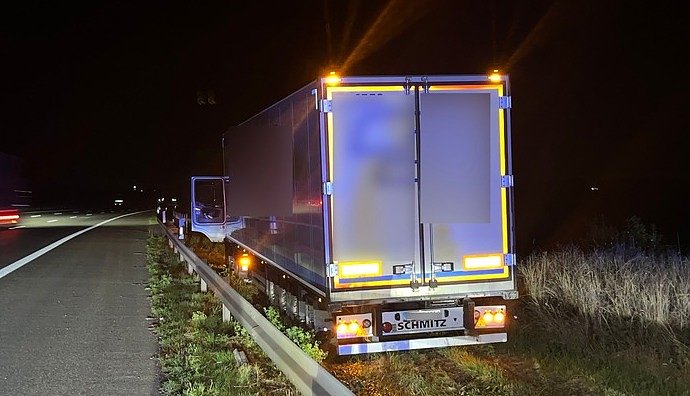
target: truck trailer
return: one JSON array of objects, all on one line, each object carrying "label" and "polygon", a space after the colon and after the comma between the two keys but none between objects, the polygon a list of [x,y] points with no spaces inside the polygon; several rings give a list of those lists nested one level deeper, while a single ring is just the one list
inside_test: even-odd
[{"label": "truck trailer", "polygon": [[330,74],[313,81],[237,126],[230,127],[222,136],[224,175],[191,177],[191,230],[205,234],[212,241],[225,243],[228,263],[238,275],[253,283],[287,316],[313,329],[332,333],[338,355],[346,355],[487,343],[506,342],[510,301],[517,299],[513,190],[510,142],[511,99],[508,75],[344,76]]}]

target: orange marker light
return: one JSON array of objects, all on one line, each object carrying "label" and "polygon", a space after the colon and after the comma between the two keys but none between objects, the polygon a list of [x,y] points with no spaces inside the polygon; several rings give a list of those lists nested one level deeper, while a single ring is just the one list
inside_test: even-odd
[{"label": "orange marker light", "polygon": [[502,78],[501,74],[500,74],[498,69],[494,69],[490,75],[488,77],[489,81],[497,83],[500,82]]},{"label": "orange marker light", "polygon": [[505,316],[503,312],[502,311],[498,311],[494,316],[494,322],[499,324],[504,322],[505,318]]},{"label": "orange marker light", "polygon": [[348,325],[348,331],[352,334],[357,334],[357,333],[359,329],[359,325],[355,320]]},{"label": "orange marker light", "polygon": [[325,79],[326,84],[329,85],[337,85],[339,84],[341,80],[339,76],[337,75],[335,71],[331,71],[327,77]]},{"label": "orange marker light", "polygon": [[239,260],[241,271],[248,271],[251,260],[249,256],[245,255],[243,255]]},{"label": "orange marker light", "polygon": [[494,319],[494,315],[489,311],[488,311],[484,313],[483,318],[485,323],[487,324],[491,323]]}]

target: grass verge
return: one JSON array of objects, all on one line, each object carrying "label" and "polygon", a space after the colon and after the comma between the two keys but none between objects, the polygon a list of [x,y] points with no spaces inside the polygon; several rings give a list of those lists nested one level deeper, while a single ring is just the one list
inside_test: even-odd
[{"label": "grass verge", "polygon": [[[160,340],[159,360],[162,373],[161,392],[166,395],[293,395],[297,393],[293,386],[263,353],[239,323],[233,320],[226,322],[222,320],[221,303],[212,293],[200,293],[197,281],[186,273],[186,267],[168,250],[164,236],[151,235],[147,244],[147,263],[150,276],[149,285],[152,295],[152,315],[155,320],[154,331]],[[246,353],[248,362],[243,364],[237,361],[234,351]]]},{"label": "grass verge", "polygon": [[511,333],[508,353],[536,359],[543,371],[557,371],[573,378],[582,378],[605,389],[603,394],[647,395],[690,395],[690,278],[690,260],[675,253],[634,250],[624,246],[615,245],[611,248],[586,251],[576,247],[567,247],[530,256],[519,266],[521,286],[520,322]]},{"label": "grass verge", "polygon": [[314,360],[320,363],[327,357],[328,353],[322,349],[314,331],[295,325],[290,324],[277,308],[272,306],[265,307],[261,304],[267,304],[266,298],[258,299],[260,293],[253,284],[245,282],[229,270],[224,255],[224,245],[220,243],[213,243],[206,237],[198,233],[190,233],[184,242],[201,260],[205,262],[227,281],[236,291],[255,306],[271,323],[304,351],[309,356]]},{"label": "grass verge", "polygon": [[[587,253],[576,248],[565,248],[552,252],[533,255],[518,263],[521,297],[517,305],[516,317],[509,330],[509,343],[358,356],[321,363],[358,395],[580,395],[690,395],[690,361],[688,352],[690,307],[690,263],[686,257],[653,254],[617,248],[606,251],[598,250]],[[218,248],[200,241],[198,249],[211,265]],[[279,319],[278,312],[269,308],[265,312],[271,321]],[[306,339],[309,350],[319,347]],[[276,327],[289,328],[278,321]],[[298,345],[300,337],[291,337]]]}]

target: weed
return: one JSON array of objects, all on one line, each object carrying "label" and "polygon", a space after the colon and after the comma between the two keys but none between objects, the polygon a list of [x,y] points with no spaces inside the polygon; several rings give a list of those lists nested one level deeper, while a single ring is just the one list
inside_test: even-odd
[{"label": "weed", "polygon": [[[187,274],[186,269],[166,247],[164,237],[152,236],[148,240],[147,255],[150,279],[149,284],[152,294],[152,312],[159,320],[155,329],[160,341],[160,365],[164,376],[160,390],[163,395],[225,395],[294,394],[294,388],[275,368],[236,321],[223,322],[220,316],[220,303],[214,295],[198,292],[198,286],[192,277]],[[250,358],[250,364],[240,366],[234,359],[233,349],[244,349]]]},{"label": "weed", "polygon": [[[314,332],[297,326],[286,326],[278,311],[274,307],[269,307],[264,309],[265,314],[271,323],[282,332],[303,350],[309,356],[317,362],[322,362],[327,356],[327,352],[321,348]],[[225,278],[229,285],[243,297],[250,302],[254,301],[259,292],[253,284],[249,283],[237,276],[228,269],[226,265],[217,264],[213,266],[218,273]],[[224,253],[224,248],[222,243],[213,243],[204,236],[195,232],[186,240],[186,244],[193,250],[198,257],[207,259],[214,254]],[[246,330],[242,329],[235,329],[241,334],[246,335]],[[224,259],[219,261],[224,263]]]},{"label": "weed", "polygon": [[274,307],[271,306],[263,309],[267,318],[276,328],[282,332],[305,352],[309,356],[314,360],[320,363],[327,357],[327,352],[320,348],[320,342],[314,338],[316,337],[314,332],[297,326],[292,326],[288,327],[284,325],[279,313]]}]

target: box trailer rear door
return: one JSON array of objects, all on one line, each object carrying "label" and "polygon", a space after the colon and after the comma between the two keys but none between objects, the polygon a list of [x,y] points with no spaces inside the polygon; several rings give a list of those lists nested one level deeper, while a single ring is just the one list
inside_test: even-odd
[{"label": "box trailer rear door", "polygon": [[328,184],[325,202],[329,202],[329,214],[332,268],[330,272],[333,301],[406,297],[422,294],[449,295],[495,292],[514,289],[509,223],[509,204],[506,143],[508,131],[502,102],[504,85],[462,80],[438,83],[398,84],[366,80],[364,85],[353,79],[338,86],[326,87],[326,97],[329,108],[326,113]]},{"label": "box trailer rear door", "polygon": [[[344,289],[401,286],[409,287],[412,278],[421,272],[420,261],[418,223],[416,216],[415,113],[415,96],[406,94],[402,86],[376,86],[372,87],[335,87],[330,90],[332,110],[328,115],[330,174],[333,192],[330,202],[332,228],[332,257],[337,266],[337,274],[334,278],[334,289]],[[393,274],[393,267],[407,269],[401,276]]]},{"label": "box trailer rear door", "polygon": [[420,189],[420,223],[423,229],[425,280],[447,283],[509,279],[510,265],[507,195],[506,188],[510,186],[510,177],[506,177],[505,129],[501,101],[502,86],[450,85],[433,85],[419,95]]}]

